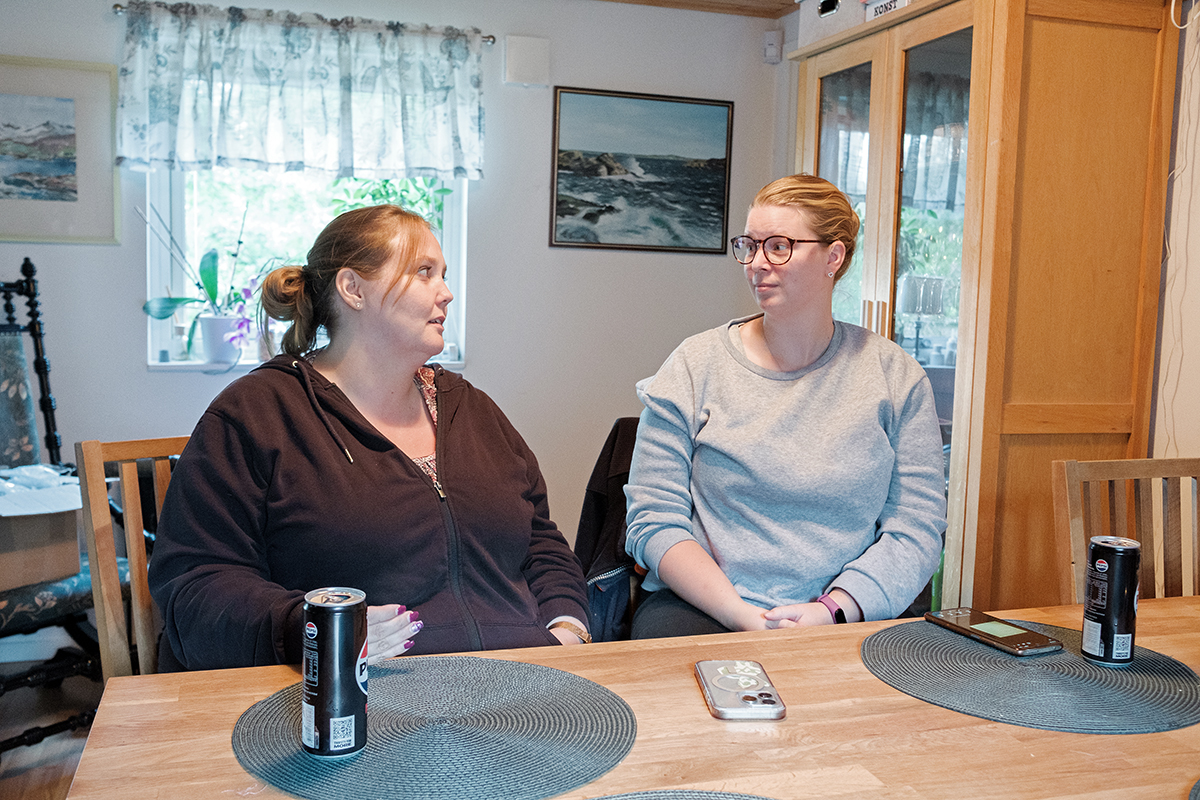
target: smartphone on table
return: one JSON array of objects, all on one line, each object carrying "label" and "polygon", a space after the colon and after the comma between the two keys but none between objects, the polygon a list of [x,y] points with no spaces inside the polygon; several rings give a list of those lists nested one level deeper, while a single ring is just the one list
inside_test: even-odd
[{"label": "smartphone on table", "polygon": [[758,661],[744,660],[706,660],[695,663],[695,674],[711,714],[718,719],[741,720],[778,720],[786,716],[786,708],[762,666]]},{"label": "smartphone on table", "polygon": [[925,619],[953,631],[1016,656],[1028,656],[1049,653],[1062,649],[1062,643],[1056,639],[967,607],[925,613]]}]

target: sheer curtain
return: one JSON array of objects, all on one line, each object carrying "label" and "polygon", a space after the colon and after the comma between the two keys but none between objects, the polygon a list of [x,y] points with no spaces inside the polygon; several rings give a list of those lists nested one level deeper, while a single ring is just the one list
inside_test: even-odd
[{"label": "sheer curtain", "polygon": [[903,206],[951,211],[961,210],[965,202],[965,160],[970,88],[969,78],[942,73],[919,72],[908,76],[905,124],[904,159],[904,176],[901,201]]},{"label": "sheer curtain", "polygon": [[367,178],[433,177],[442,179],[482,177],[481,32],[476,29],[437,28],[355,18],[329,20],[317,14],[136,1],[127,6],[124,52],[119,74],[117,162],[140,170],[158,167],[194,170],[223,166],[256,169],[323,172],[333,176]]}]

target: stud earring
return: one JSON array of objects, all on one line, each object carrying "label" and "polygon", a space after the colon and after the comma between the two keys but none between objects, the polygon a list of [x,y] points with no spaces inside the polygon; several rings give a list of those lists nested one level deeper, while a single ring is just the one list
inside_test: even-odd
[{"label": "stud earring", "polygon": [[363,303],[360,301],[356,303],[356,309],[361,310],[363,307]]},{"label": "stud earring", "polygon": [[833,278],[835,274],[834,272],[828,272],[827,275],[827,277]]}]

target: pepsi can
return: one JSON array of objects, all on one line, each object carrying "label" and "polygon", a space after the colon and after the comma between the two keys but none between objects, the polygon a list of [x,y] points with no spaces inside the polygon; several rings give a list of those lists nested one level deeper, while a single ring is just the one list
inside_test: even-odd
[{"label": "pepsi can", "polygon": [[1133,660],[1137,605],[1139,588],[1140,544],[1136,540],[1113,536],[1091,537],[1089,547],[1081,651],[1083,656],[1097,663],[1108,666],[1127,665]]},{"label": "pepsi can", "polygon": [[365,592],[340,586],[309,591],[305,596],[303,642],[303,683],[301,717],[301,743],[306,752],[319,757],[333,757],[353,754],[362,749],[366,742],[367,676],[367,621]]}]

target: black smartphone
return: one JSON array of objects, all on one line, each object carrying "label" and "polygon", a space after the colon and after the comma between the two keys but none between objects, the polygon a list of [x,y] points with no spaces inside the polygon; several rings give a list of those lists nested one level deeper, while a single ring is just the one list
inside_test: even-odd
[{"label": "black smartphone", "polygon": [[925,613],[925,619],[975,640],[1017,656],[1039,655],[1062,649],[1061,641],[967,607]]}]

